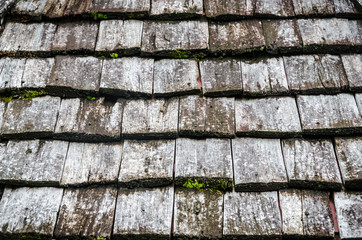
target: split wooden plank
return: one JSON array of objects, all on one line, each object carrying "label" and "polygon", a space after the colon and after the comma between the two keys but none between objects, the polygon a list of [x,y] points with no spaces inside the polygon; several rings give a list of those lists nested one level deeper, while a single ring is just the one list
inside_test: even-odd
[{"label": "split wooden plank", "polygon": [[306,1],[300,0],[293,0],[294,11],[297,16],[301,16],[320,15],[334,15],[334,4],[333,0],[310,0]]},{"label": "split wooden plank", "polygon": [[238,0],[222,1],[224,0],[209,0],[204,2],[205,6],[205,12],[207,17],[216,18],[225,18],[229,17],[230,18],[240,17],[251,16],[254,14],[255,8],[255,1],[253,0],[240,1]]},{"label": "split wooden plank", "polygon": [[237,138],[232,140],[232,144],[234,168],[235,191],[269,191],[286,188],[288,184],[288,180],[286,170],[284,164],[281,146],[279,139],[242,138]]},{"label": "split wooden plank", "polygon": [[70,189],[65,189],[60,209],[58,220],[54,232],[55,238],[62,237],[70,238],[75,237],[85,238],[94,237],[99,237],[110,238],[111,234],[116,202],[117,189],[110,187],[105,188],[92,188]]},{"label": "split wooden plank", "polygon": [[207,239],[219,239],[222,237],[223,205],[223,195],[206,191],[202,192],[193,190],[176,190],[175,193],[174,218],[173,227],[174,225],[174,235],[175,239],[192,239],[196,238]]},{"label": "split wooden plank", "polygon": [[68,148],[68,142],[58,141],[50,141],[31,140],[27,141],[9,141],[5,151],[0,156],[0,182],[7,184],[14,184],[38,186],[59,186],[59,185]]},{"label": "split wooden plank", "polygon": [[160,17],[164,16],[168,19],[174,17],[178,18],[183,17],[183,19],[189,17],[201,16],[203,13],[203,1],[201,0],[196,0],[192,1],[186,0],[166,0],[168,1],[162,0],[152,0],[150,15],[151,16]]},{"label": "split wooden plank", "polygon": [[362,228],[361,224],[362,218],[362,192],[334,192],[334,200],[335,204],[338,223],[339,227],[339,231],[341,239],[357,239],[361,238],[362,234]]},{"label": "split wooden plank", "polygon": [[122,58],[118,59],[104,60],[103,63],[101,78],[100,83],[100,92],[107,94],[118,96],[126,97],[135,96],[139,96],[150,97],[152,94],[153,79],[154,71],[154,59],[133,57],[131,58]]},{"label": "split wooden plank", "polygon": [[354,54],[352,55],[343,55],[341,56],[343,64],[348,80],[350,89],[353,91],[362,91],[362,54]]},{"label": "split wooden plank", "polygon": [[288,97],[280,97],[276,98],[250,99],[235,100],[235,117],[236,133],[237,135],[264,136],[291,136],[299,135],[301,131],[300,122],[296,103],[294,98]]},{"label": "split wooden plank", "polygon": [[224,210],[223,233],[224,239],[237,239],[241,238],[252,239],[264,239],[262,238],[281,239],[282,234],[281,227],[281,217],[278,206],[278,192],[263,192],[259,193],[253,192],[249,193],[243,192],[244,193],[229,192],[224,195]]},{"label": "split wooden plank", "polygon": [[335,138],[336,148],[336,152],[344,184],[347,189],[358,190],[362,190],[362,141],[362,137],[358,137],[354,138]]},{"label": "split wooden plank", "polygon": [[0,237],[7,240],[9,236],[19,236],[33,235],[46,238],[51,239],[57,218],[57,214],[62,200],[63,193],[63,189],[57,188],[50,188],[46,187],[38,188],[29,188],[25,187],[16,189],[6,188],[0,202],[0,226],[1,230]]},{"label": "split wooden plank", "polygon": [[122,135],[126,138],[136,138],[140,137],[147,138],[174,138],[177,136],[178,122],[178,118],[179,98],[172,98],[170,99],[142,100],[128,100],[125,105],[122,124]]},{"label": "split wooden plank", "polygon": [[338,165],[332,142],[328,140],[311,140],[290,139],[282,141],[284,159],[289,180],[289,184],[291,187],[304,188],[308,188],[316,190],[326,190],[337,191],[341,189],[342,187],[341,177],[339,172]]},{"label": "split wooden plank", "polygon": [[301,120],[302,127],[304,132],[310,134],[342,134],[340,133],[347,134],[361,132],[362,126],[362,118],[358,110],[354,96],[350,94],[339,94],[337,95],[320,95],[316,96],[304,95],[297,96],[297,102]]},{"label": "split wooden plank", "polygon": [[60,97],[55,97],[45,96],[26,100],[15,100],[8,103],[6,111],[4,117],[2,128],[2,132],[3,136],[10,137],[14,137],[31,138],[35,137],[39,138],[53,135],[57,118],[58,113],[60,106]]},{"label": "split wooden plank", "polygon": [[124,13],[124,14],[131,13],[140,13],[145,14],[149,12],[150,8],[150,4],[151,0],[142,0],[120,1],[98,0],[93,0],[91,6],[92,12],[98,12],[107,13],[113,15],[117,14],[118,15]]},{"label": "split wooden plank", "polygon": [[124,103],[122,99],[115,102],[108,101],[103,98],[93,100],[75,98],[71,99],[63,99],[61,103],[60,109],[55,131],[57,138],[62,139],[69,139],[73,141],[87,140],[88,141],[105,141],[120,140],[122,115]]},{"label": "split wooden plank", "polygon": [[255,0],[255,11],[254,15],[257,16],[262,16],[267,17],[265,16],[272,17],[290,17],[294,16],[293,5],[293,4],[292,0],[276,0],[272,1],[262,0]]},{"label": "split wooden plank", "polygon": [[154,96],[159,96],[189,95],[199,93],[201,89],[198,83],[198,80],[200,76],[197,62],[195,60],[183,59],[162,59],[164,60],[155,61],[154,68]]},{"label": "split wooden plank", "polygon": [[173,174],[175,150],[175,140],[152,140],[148,141],[142,140],[125,140],[121,167],[118,180],[120,185],[123,187],[127,187],[131,188],[136,187],[151,187],[166,186],[172,184],[173,180]]},{"label": "split wooden plank", "polygon": [[173,207],[174,192],[174,188],[170,187],[166,188],[140,189],[133,190],[120,188],[118,195],[113,234],[113,239],[148,239],[152,240],[161,239],[165,240],[170,239],[171,231]]}]

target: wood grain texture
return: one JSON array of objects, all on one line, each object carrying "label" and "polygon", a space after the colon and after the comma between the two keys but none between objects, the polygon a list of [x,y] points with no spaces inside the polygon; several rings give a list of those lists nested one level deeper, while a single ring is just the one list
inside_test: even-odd
[{"label": "wood grain texture", "polygon": [[350,55],[342,55],[341,57],[343,64],[348,80],[350,89],[353,91],[361,91],[362,89],[362,55],[360,54],[352,54]]},{"label": "wood grain texture", "polygon": [[254,13],[256,16],[259,15],[275,17],[289,17],[294,16],[293,5],[293,4],[292,0],[277,0],[271,1],[259,0],[255,0],[255,13]]},{"label": "wood grain texture", "polygon": [[198,16],[197,15],[201,16],[203,12],[203,1],[201,0],[192,0],[194,1],[186,0],[167,0],[169,1],[161,0],[152,0],[150,15],[151,16],[169,15],[168,16],[183,14],[191,16],[194,15]]},{"label": "wood grain texture", "polygon": [[293,0],[294,11],[297,16],[300,15],[333,15],[334,13],[334,4],[333,0],[311,0],[307,1],[299,0]]}]

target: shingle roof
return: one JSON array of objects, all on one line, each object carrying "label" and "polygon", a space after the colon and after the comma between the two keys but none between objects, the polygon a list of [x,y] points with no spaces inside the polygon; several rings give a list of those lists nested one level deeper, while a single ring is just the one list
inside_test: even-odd
[{"label": "shingle roof", "polygon": [[0,180],[0,239],[290,239],[362,239],[362,3],[358,0],[135,0],[120,1],[99,0],[5,0],[0,3]]}]

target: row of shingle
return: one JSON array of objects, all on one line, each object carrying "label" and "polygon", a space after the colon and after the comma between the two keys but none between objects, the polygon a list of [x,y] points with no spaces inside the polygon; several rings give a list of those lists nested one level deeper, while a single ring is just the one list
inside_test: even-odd
[{"label": "row of shingle", "polygon": [[[331,140],[316,140],[288,139],[284,140],[255,138],[238,138],[231,140],[210,138],[202,140],[180,138],[176,140],[127,140],[123,143],[85,143],[75,142],[30,140],[26,141],[12,141],[0,144],[0,183],[8,184],[58,186],[110,183],[118,183],[123,187],[150,187],[170,185],[174,181],[180,187],[189,181],[209,184],[220,189],[231,190],[234,181],[236,191],[268,191],[292,187],[322,190],[340,190],[342,186],[342,180],[339,172],[340,168],[345,187],[349,189],[362,190],[362,137],[354,138],[338,138],[334,139],[335,149]],[[173,179],[173,169],[175,169],[175,179]]]},{"label": "row of shingle", "polygon": [[27,24],[11,22],[7,23],[0,39],[0,54],[10,55],[19,53],[24,54],[41,54],[49,55],[53,53],[94,52],[103,53],[118,52],[124,54],[134,54],[140,52],[144,55],[161,55],[177,57],[190,57],[185,51],[200,52],[216,54],[231,52],[235,54],[255,51],[262,52],[265,47],[272,52],[294,52],[302,49],[306,52],[318,52],[320,48],[327,47],[329,52],[333,46],[335,51],[360,51],[362,44],[361,24],[362,20],[352,20],[332,18],[331,19],[267,20],[263,21],[253,20],[223,23],[210,23],[203,21],[159,22],[155,21],[121,20],[109,20],[98,23],[81,22],[61,23],[57,25],[52,23],[39,23]]},{"label": "row of shingle", "polygon": [[14,189],[6,188],[0,203],[0,235],[7,237],[31,234],[46,236],[50,239],[52,235],[58,239],[80,237],[92,239],[99,237],[118,239],[170,239],[171,235],[176,239],[259,239],[266,238],[280,239],[286,237],[291,237],[307,239],[333,239],[335,231],[339,231],[341,239],[359,239],[362,235],[362,230],[359,217],[362,213],[362,195],[358,192],[334,192],[334,198],[338,223],[333,221],[332,215],[335,210],[328,192],[290,190],[283,190],[279,192],[241,193],[231,192],[224,195],[214,193],[175,189],[171,188],[128,190],[108,187],[106,188],[70,189],[52,188],[22,188]]},{"label": "row of shingle", "polygon": [[293,93],[313,94],[328,93],[335,93],[348,90],[357,91],[362,90],[362,55],[337,55],[311,55],[291,56],[280,58],[265,58],[251,61],[243,60],[203,60],[199,62],[200,70],[196,60],[182,59],[165,59],[156,61],[148,58],[124,58],[108,60],[91,57],[79,57],[59,56],[55,58],[37,59],[18,59],[6,58],[0,59],[0,91],[11,90],[45,88],[52,95],[70,97],[102,93],[120,97],[139,96],[170,96],[192,94],[203,92],[204,96],[248,96],[287,95]]},{"label": "row of shingle", "polygon": [[341,16],[361,17],[361,14],[356,6],[351,1],[347,0],[278,0],[274,1],[262,0],[236,1],[204,0],[196,0],[192,1],[184,0],[139,0],[121,1],[99,0],[82,0],[81,5],[79,0],[22,0],[17,3],[11,14],[20,15],[24,15],[41,18],[39,17],[57,18],[75,15],[88,15],[93,12],[100,13],[107,13],[107,15],[99,15],[103,18],[122,16],[135,17],[139,18],[148,17],[158,17],[167,16],[167,18],[185,18],[189,17],[202,16],[204,10],[206,16],[211,18],[260,17],[282,17],[305,16],[330,16],[334,15]]}]

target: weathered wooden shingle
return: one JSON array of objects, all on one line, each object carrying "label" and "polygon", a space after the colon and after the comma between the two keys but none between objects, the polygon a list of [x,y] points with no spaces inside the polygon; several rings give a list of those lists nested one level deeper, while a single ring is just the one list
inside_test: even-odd
[{"label": "weathered wooden shingle", "polygon": [[223,205],[223,195],[206,191],[203,192],[194,190],[176,190],[175,194],[174,217],[174,235],[175,239],[190,239],[194,238],[209,239],[218,239],[222,237]]},{"label": "weathered wooden shingle", "polygon": [[338,16],[346,17],[353,16],[357,16],[360,14],[356,7],[354,5],[352,1],[348,0],[334,0],[335,14]]},{"label": "weathered wooden shingle", "polygon": [[173,172],[175,152],[175,140],[156,140],[144,141],[140,140],[138,141],[126,140],[124,143],[124,151],[123,151],[121,167],[118,180],[121,186],[132,187],[152,187],[170,185],[173,180]]},{"label": "weathered wooden shingle", "polygon": [[211,17],[213,18],[220,17],[218,18],[229,17],[242,17],[249,16],[253,15],[255,8],[255,1],[253,0],[248,0],[244,1],[234,0],[225,1],[221,0],[207,0],[209,1],[204,1],[205,7],[205,12],[207,17]]},{"label": "weathered wooden shingle", "polygon": [[239,135],[268,136],[276,136],[297,135],[301,130],[300,122],[295,99],[290,97],[281,97],[277,98],[248,99],[236,100],[235,103],[235,116],[236,134]]},{"label": "weathered wooden shingle", "polygon": [[334,200],[335,204],[338,223],[339,227],[339,231],[341,239],[360,239],[362,235],[362,192],[334,192]]},{"label": "weathered wooden shingle", "polygon": [[91,8],[92,12],[103,12],[111,14],[111,15],[116,14],[125,13],[123,14],[130,13],[144,13],[148,12],[150,8],[150,4],[151,0],[142,0],[120,1],[98,0],[93,0],[92,3]]},{"label": "weathered wooden shingle", "polygon": [[332,93],[339,92],[348,88],[348,81],[344,71],[342,62],[339,56],[331,55],[304,55],[302,56],[296,56],[284,57],[285,69],[287,76],[290,90],[296,93]]},{"label": "weathered wooden shingle", "polygon": [[351,189],[358,190],[362,190],[362,141],[362,137],[358,137],[354,138],[335,138],[336,148],[336,152],[344,184],[346,188]]},{"label": "weathered wooden shingle", "polygon": [[179,124],[179,134],[185,136],[203,136],[205,131],[206,107],[206,98],[198,97],[200,96],[192,95],[194,96],[180,97]]},{"label": "weathered wooden shingle", "polygon": [[277,239],[281,239],[281,218],[278,206],[278,192],[246,193],[227,192],[224,197],[224,211],[223,234],[226,239],[262,239],[266,238]]},{"label": "weathered wooden shingle", "polygon": [[357,106],[359,110],[361,117],[362,115],[362,93],[358,94],[355,94],[355,98],[357,103]]},{"label": "weathered wooden shingle", "polygon": [[83,143],[71,142],[69,145],[69,149],[67,155],[61,180],[61,185],[80,185],[96,183],[110,183],[117,182],[118,175],[121,162],[122,150],[122,144],[87,143]]},{"label": "weathered wooden shingle", "polygon": [[287,187],[288,180],[285,167],[284,165],[282,151],[279,139],[240,138],[232,139],[233,159],[234,167],[235,191],[265,191],[281,189]]},{"label": "weathered wooden shingle", "polygon": [[260,15],[274,17],[289,17],[294,16],[292,0],[275,0],[271,1],[265,0],[255,0],[255,13],[253,13],[257,16]]},{"label": "weathered wooden shingle", "polygon": [[[6,109],[6,105],[7,106],[5,102],[1,101],[0,102],[0,126],[2,127],[4,119],[4,114]],[[0,137],[1,139],[1,135]],[[1,129],[2,131],[2,128]]]},{"label": "weathered wooden shingle", "polygon": [[55,186],[59,185],[68,148],[68,142],[58,141],[48,141],[31,140],[27,141],[9,141],[5,151],[0,156],[0,182],[5,183],[25,185],[32,185]]},{"label": "weathered wooden shingle", "polygon": [[6,111],[4,117],[2,128],[2,134],[8,136],[8,137],[19,136],[26,138],[39,137],[51,136],[54,132],[56,122],[58,113],[60,106],[60,97],[55,97],[46,96],[27,100],[15,100],[8,103]]},{"label": "weathered wooden shingle", "polygon": [[91,5],[93,1],[94,0],[68,0],[67,3],[67,5],[64,11],[64,15],[67,16],[79,15],[84,14],[82,15],[91,13]]},{"label": "weathered wooden shingle", "polygon": [[24,72],[22,76],[22,80],[21,84],[22,88],[45,88],[47,82],[50,77],[54,64],[54,58],[38,58],[34,59],[28,58],[25,65]]},{"label": "weathered wooden shingle", "polygon": [[341,56],[343,64],[348,80],[350,89],[353,91],[361,91],[362,89],[362,54],[356,54],[352,55],[343,55]]},{"label": "weathered wooden shingle", "polygon": [[172,98],[170,99],[144,100],[131,100],[127,101],[124,110],[122,125],[122,135],[126,138],[136,138],[140,137],[149,138],[157,137],[169,138],[173,138],[177,136],[178,124],[178,118],[179,98]]},{"label": "weathered wooden shingle", "polygon": [[116,201],[117,189],[110,187],[105,188],[92,188],[70,189],[65,189],[56,226],[53,234],[58,238],[60,236],[69,238],[74,237],[104,237],[108,239],[111,235],[112,227],[114,216]]},{"label": "weathered wooden shingle", "polygon": [[67,5],[68,0],[19,0],[12,10],[12,13],[16,15],[21,15],[26,17],[31,16],[31,18],[42,19],[40,18],[44,16],[52,18],[62,17],[63,16],[63,12],[65,9]]},{"label": "weathered wooden shingle", "polygon": [[85,140],[93,140],[97,141],[102,140],[120,140],[123,106],[123,101],[119,100],[116,102],[107,101],[103,97],[96,100],[80,99],[74,98],[72,99],[63,99],[61,103],[57,124],[55,130],[57,137],[63,139],[69,139],[74,141]]},{"label": "weathered wooden shingle", "polygon": [[195,60],[183,59],[164,59],[155,62],[154,67],[154,96],[180,95],[193,94],[200,92],[200,87],[198,83],[198,80],[200,76],[197,62]]},{"label": "weathered wooden shingle", "polygon": [[311,140],[289,139],[282,141],[283,149],[283,154],[288,175],[289,180],[289,184],[291,187],[306,188],[317,190],[340,190],[342,186],[341,177],[339,172],[338,165],[332,142],[328,140]]},{"label": "weathered wooden shingle", "polygon": [[161,239],[170,239],[171,231],[173,207],[174,192],[174,188],[170,187],[166,188],[144,189],[131,190],[120,188],[118,195],[113,234],[114,239],[148,239],[152,240]]},{"label": "weathered wooden shingle", "polygon": [[300,0],[293,0],[294,11],[297,16],[300,15],[306,16],[307,15],[333,15],[334,13],[334,4],[333,0],[310,0],[306,1]]},{"label": "weathered wooden shingle", "polygon": [[316,96],[304,95],[297,96],[297,102],[301,120],[303,131],[309,134],[352,133],[356,133],[361,132],[362,122],[362,118],[358,110],[354,96],[350,94],[339,94],[337,95],[320,95]]},{"label": "weathered wooden shingle", "polygon": [[106,60],[103,61],[102,73],[101,78],[100,87],[100,91],[107,94],[126,97],[131,96],[151,96],[152,92],[153,83],[154,65],[154,59],[133,57],[131,58],[125,58]]},{"label": "weathered wooden shingle", "polygon": [[49,239],[52,235],[57,219],[57,215],[61,202],[63,193],[63,189],[57,188],[49,188],[45,187],[41,188],[18,188],[17,189],[5,188],[4,193],[0,202],[0,228],[1,230],[0,237],[7,240],[9,236],[19,235],[22,236],[29,234],[34,234],[37,236],[45,236]]},{"label": "weathered wooden shingle", "polygon": [[180,15],[184,17],[202,15],[203,11],[203,1],[201,0],[196,0],[192,1],[186,0],[152,0],[150,15],[151,16],[160,16],[164,15],[168,17],[168,19],[171,17],[180,17]]},{"label": "weathered wooden shingle", "polygon": [[20,89],[21,87],[22,76],[23,76],[26,59],[18,59],[7,58],[3,59],[0,59],[0,65],[2,65],[1,69],[0,70],[0,91],[2,90],[9,89],[13,90]]}]

